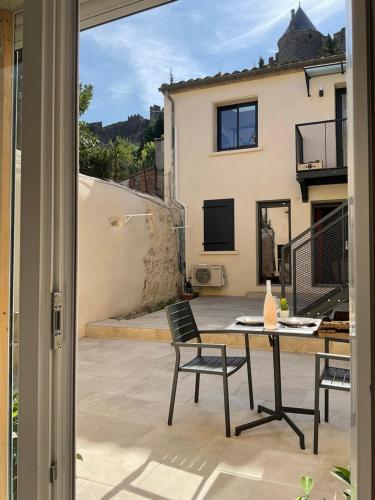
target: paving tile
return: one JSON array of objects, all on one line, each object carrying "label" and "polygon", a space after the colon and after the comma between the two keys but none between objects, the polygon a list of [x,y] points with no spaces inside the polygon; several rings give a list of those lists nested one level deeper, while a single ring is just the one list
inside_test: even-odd
[{"label": "paving tile", "polygon": [[77,476],[76,485],[76,493],[77,499],[84,500],[101,500],[106,493],[110,493],[113,487],[89,480],[86,480]]},{"label": "paving tile", "polygon": [[[245,432],[238,437],[226,438],[224,434],[224,421],[222,383],[220,377],[202,376],[199,404],[193,402],[194,384],[195,378],[189,374],[180,374],[173,425],[169,427],[166,422],[168,411],[175,352],[166,344],[122,340],[84,339],[79,341],[77,447],[85,461],[77,464],[77,498],[81,500],[143,499],[160,500],[241,499],[258,500],[262,499],[293,500],[301,493],[298,486],[300,474],[309,474],[316,484],[313,500],[340,497],[343,486],[328,473],[333,465],[346,465],[349,461],[350,403],[348,394],[332,393],[330,401],[330,422],[320,424],[320,452],[317,457],[312,454],[313,420],[311,416],[293,415],[293,419],[305,434],[307,450],[300,450],[297,437],[285,422],[277,422]],[[282,357],[284,403],[308,407],[313,405],[313,355],[285,353]],[[255,401],[273,407],[274,397],[271,352],[252,351],[252,360]],[[229,380],[232,432],[235,426],[261,417],[249,408],[246,370],[242,369]],[[243,349],[233,348],[229,352],[237,355]]]}]

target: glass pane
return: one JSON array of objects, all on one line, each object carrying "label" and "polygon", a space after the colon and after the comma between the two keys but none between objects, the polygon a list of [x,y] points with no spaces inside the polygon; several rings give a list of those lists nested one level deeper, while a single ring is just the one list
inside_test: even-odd
[{"label": "glass pane", "polygon": [[221,122],[220,139],[220,149],[228,149],[237,147],[237,109],[226,109],[220,111]]},{"label": "glass pane", "polygon": [[23,66],[22,64],[23,50],[22,48],[15,51],[15,58],[14,65],[15,63],[14,74],[14,88],[15,100],[14,98],[15,106],[14,114],[15,116],[15,143],[17,151],[21,151],[22,131],[22,105],[23,83]]},{"label": "glass pane", "polygon": [[260,241],[259,269],[260,273],[260,282],[263,283],[267,280],[271,280],[274,283],[280,283],[281,261],[281,250],[283,246],[289,242],[290,229],[289,226],[289,207],[286,202],[285,205],[275,206],[262,206],[260,210],[260,219],[259,223],[260,231],[259,237]]},{"label": "glass pane", "polygon": [[1,213],[0,236],[0,286],[1,290],[0,299],[1,314],[0,319],[0,398],[0,437],[2,444],[0,451],[0,498],[17,498],[17,492],[18,378],[18,347],[19,283],[20,199],[21,142],[20,129],[20,119],[22,92],[22,13],[15,14],[22,6],[22,0],[3,3],[0,10],[0,45],[1,49],[0,66],[0,112],[1,116],[0,139],[2,147],[0,153],[0,209]]},{"label": "glass pane", "polygon": [[239,146],[252,146],[256,145],[257,141],[256,118],[256,104],[250,104],[252,105],[241,107],[239,109]]}]

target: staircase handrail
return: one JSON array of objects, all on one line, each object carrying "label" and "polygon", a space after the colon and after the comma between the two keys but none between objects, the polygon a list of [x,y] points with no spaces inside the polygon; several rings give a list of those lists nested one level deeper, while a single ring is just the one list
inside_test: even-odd
[{"label": "staircase handrail", "polygon": [[[288,248],[291,249],[294,244],[308,235],[314,234],[314,238],[318,236],[328,228],[323,224],[331,219],[334,219],[335,215],[339,213],[344,211],[348,206],[348,201],[342,203],[336,208],[325,216],[288,242],[287,244],[282,246],[281,251],[281,271],[280,275],[281,281],[281,293],[284,298],[285,296],[286,281],[285,278],[285,255]],[[290,276],[291,280],[295,277]],[[291,274],[291,269],[289,271]],[[305,243],[306,241],[302,242]]]},{"label": "staircase handrail", "polygon": [[310,232],[314,231],[317,227],[325,222],[330,218],[334,216],[337,213],[345,209],[346,206],[348,206],[348,202],[343,202],[342,204],[322,218],[318,221],[316,222],[304,231],[291,240],[286,244],[282,246],[281,252],[285,248],[292,245],[294,243],[299,239],[301,238]]}]

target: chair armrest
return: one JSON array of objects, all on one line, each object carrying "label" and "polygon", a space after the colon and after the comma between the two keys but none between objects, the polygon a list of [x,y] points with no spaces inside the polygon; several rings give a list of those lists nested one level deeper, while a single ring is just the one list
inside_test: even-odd
[{"label": "chair armrest", "polygon": [[195,348],[208,348],[219,349],[222,351],[222,355],[226,357],[226,345],[224,344],[201,343],[197,342],[192,343],[186,342],[172,342],[171,345],[178,348],[183,347],[188,348],[186,347]]},{"label": "chair armrest", "polygon": [[336,360],[346,361],[350,361],[351,357],[348,355],[341,355],[329,353],[316,353],[316,359]]}]

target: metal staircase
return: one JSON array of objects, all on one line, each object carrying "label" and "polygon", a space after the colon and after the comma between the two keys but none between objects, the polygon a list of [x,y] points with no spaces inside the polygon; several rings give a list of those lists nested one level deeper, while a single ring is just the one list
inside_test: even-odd
[{"label": "metal staircase", "polygon": [[318,317],[328,314],[339,304],[348,300],[348,203],[345,202],[284,246],[281,251],[281,274],[282,296],[286,297],[289,303],[292,314],[296,316],[309,316]]}]

